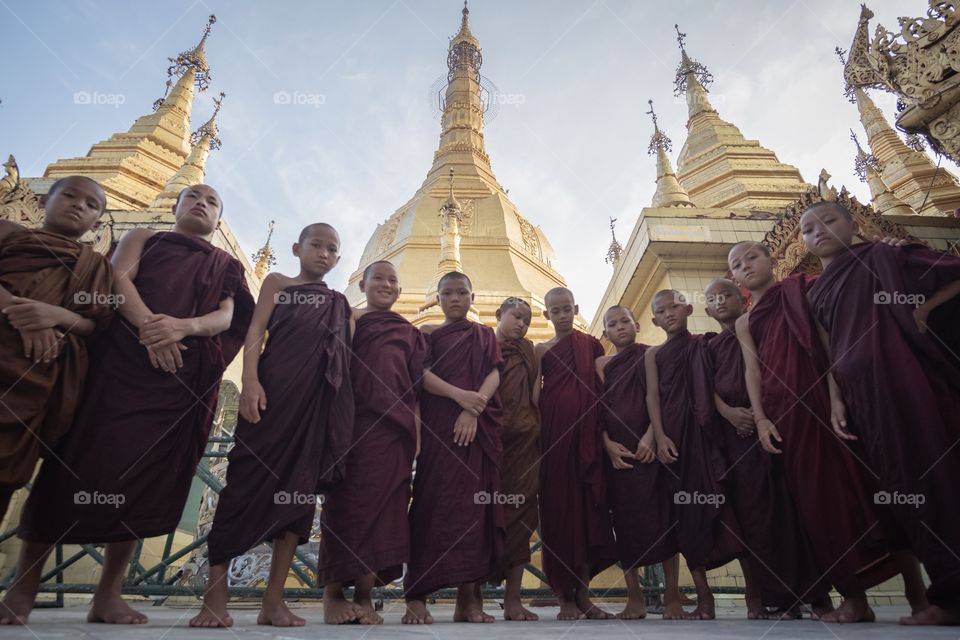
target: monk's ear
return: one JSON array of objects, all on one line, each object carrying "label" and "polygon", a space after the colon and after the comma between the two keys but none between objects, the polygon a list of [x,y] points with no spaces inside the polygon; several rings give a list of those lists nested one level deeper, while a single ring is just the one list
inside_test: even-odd
[{"label": "monk's ear", "polygon": [[612,342],[609,337],[606,330],[604,329],[602,332],[602,337]]},{"label": "monk's ear", "polygon": [[361,292],[365,293],[365,280],[362,278],[359,282],[359,288]]},{"label": "monk's ear", "polygon": [[714,314],[713,310],[708,306],[706,306],[705,309],[706,314],[711,318],[715,320],[717,319]]},{"label": "monk's ear", "polygon": [[687,306],[686,304],[686,313],[687,317],[692,315],[694,311],[694,307],[692,305],[688,304]]},{"label": "monk's ear", "polygon": [[651,321],[654,326],[659,328],[661,326],[660,325],[655,315],[654,317],[651,317]]},{"label": "monk's ear", "polygon": [[499,322],[501,319],[502,314],[501,309],[497,309],[495,313],[496,320]]},{"label": "monk's ear", "polygon": [[292,254],[296,257],[300,258],[300,244],[296,241],[292,246]]},{"label": "monk's ear", "polygon": [[474,302],[475,300],[475,296],[474,292],[471,291],[470,298],[471,302]]},{"label": "monk's ear", "polygon": [[579,306],[580,305],[576,304],[574,306],[574,315],[579,315]]},{"label": "monk's ear", "polygon": [[44,194],[39,197],[38,202],[40,208],[44,208],[45,210],[45,205],[48,199],[48,195]]},{"label": "monk's ear", "polygon": [[542,312],[543,317],[548,320],[550,320],[550,315],[548,310],[546,309],[545,308]]}]

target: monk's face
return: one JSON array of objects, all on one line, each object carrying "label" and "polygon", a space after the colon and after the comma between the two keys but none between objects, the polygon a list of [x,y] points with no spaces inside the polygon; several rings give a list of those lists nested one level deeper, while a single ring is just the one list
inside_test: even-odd
[{"label": "monk's face", "polygon": [[293,253],[300,259],[301,271],[308,276],[321,278],[331,270],[340,261],[340,239],[336,230],[329,226],[323,225],[317,225],[311,228],[307,236],[303,238],[302,242],[295,243],[293,247]]},{"label": "monk's face", "polygon": [[523,304],[517,304],[497,313],[498,319],[497,330],[507,339],[519,339],[525,336],[532,320],[532,316],[530,308]]},{"label": "monk's face", "polygon": [[652,305],[653,317],[653,324],[661,328],[669,334],[684,330],[687,325],[687,319],[694,309],[688,304],[682,296],[674,292],[657,295]]},{"label": "monk's face", "polygon": [[177,230],[187,234],[199,236],[210,236],[215,230],[221,214],[223,205],[220,196],[217,191],[208,185],[199,184],[188,187],[182,191],[174,208]]},{"label": "monk's face", "polygon": [[800,232],[809,251],[820,258],[830,258],[844,251],[852,242],[855,231],[855,224],[849,213],[838,205],[831,205],[816,206],[805,211],[800,220]]},{"label": "monk's face", "polygon": [[105,207],[106,199],[103,190],[93,181],[80,178],[72,178],[59,185],[55,192],[41,197],[39,202],[46,212],[42,229],[74,239],[80,238],[83,234],[92,229]]},{"label": "monk's face", "polygon": [[360,290],[366,294],[367,306],[374,309],[389,310],[397,300],[401,291],[398,272],[394,265],[387,263],[378,263],[373,265],[367,277],[360,282]]},{"label": "monk's face", "polygon": [[761,248],[755,243],[748,243],[735,246],[730,252],[728,258],[728,265],[737,284],[750,290],[756,290],[767,284],[774,278],[773,273],[774,260],[765,254]]},{"label": "monk's face", "polygon": [[553,324],[557,333],[567,333],[572,331],[575,318],[579,311],[578,306],[571,295],[565,292],[549,294],[545,300],[546,308],[543,315]]},{"label": "monk's face", "polygon": [[604,335],[616,348],[621,348],[635,342],[639,327],[632,315],[627,310],[617,307],[608,310],[604,317]]},{"label": "monk's face", "polygon": [[737,319],[743,313],[744,305],[743,297],[738,289],[732,282],[724,280],[712,282],[705,290],[705,295],[708,315],[722,323]]},{"label": "monk's face", "polygon": [[438,298],[439,304],[447,320],[457,320],[465,318],[473,301],[474,296],[469,283],[465,278],[453,276],[445,278],[438,291]]}]

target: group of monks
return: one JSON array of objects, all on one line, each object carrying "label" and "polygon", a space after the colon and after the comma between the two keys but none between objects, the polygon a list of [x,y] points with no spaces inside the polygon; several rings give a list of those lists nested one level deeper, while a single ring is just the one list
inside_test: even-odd
[{"label": "group of monks", "polygon": [[[707,620],[716,616],[706,571],[737,559],[743,568],[749,619],[797,619],[805,612],[825,622],[873,621],[865,590],[900,573],[911,609],[904,624],[960,624],[960,518],[953,493],[960,484],[960,324],[960,259],[919,245],[889,240],[855,243],[857,227],[849,211],[834,202],[819,202],[802,213],[799,230],[824,272],[776,281],[770,249],[758,242],[740,242],[729,252],[729,278],[715,278],[705,289],[706,312],[720,324],[721,333],[691,334],[686,324],[694,309],[679,291],[662,290],[652,298],[652,322],[666,334],[662,345],[638,344],[638,323],[630,308],[612,306],[603,316],[603,333],[616,353],[574,327],[580,309],[568,288],[547,291],[543,311],[557,335],[536,346],[526,339],[533,309],[520,297],[503,300],[494,329],[468,319],[474,295],[468,275],[450,271],[436,285],[443,323],[416,328],[392,309],[401,292],[398,270],[386,260],[367,265],[359,285],[367,303],[357,310],[323,281],[340,260],[340,238],[326,222],[307,225],[292,248],[301,268],[296,277],[270,273],[254,305],[240,263],[210,242],[224,209],[221,196],[209,185],[188,186],[176,199],[172,232],[135,229],[124,235],[109,260],[79,241],[107,206],[97,182],[77,175],[58,180],[40,200],[46,214],[40,230],[0,221],[0,515],[42,461],[21,514],[18,570],[0,605],[0,624],[27,624],[51,549],[58,544],[106,544],[101,575],[88,616],[90,622],[140,624],[148,619],[122,600],[122,581],[138,540],[175,531],[208,439],[224,369],[244,347],[239,417],[208,544],[209,578],[195,627],[229,627],[229,561],[265,541],[272,545],[272,564],[257,623],[280,626],[304,625],[283,601],[283,589],[297,546],[307,541],[319,506],[321,537],[317,576],[324,589],[324,622],[380,624],[372,589],[403,577],[407,624],[433,623],[426,600],[439,589],[456,587],[455,622],[494,622],[483,609],[482,584],[505,582],[504,619],[530,622],[538,617],[521,604],[521,583],[535,533],[542,543],[543,571],[559,602],[561,621],[615,617],[591,601],[590,579],[615,564],[622,569],[629,596],[620,620],[646,617],[639,567],[663,564],[663,618]],[[679,555],[686,559],[696,590],[696,607],[688,612],[679,590]]]}]

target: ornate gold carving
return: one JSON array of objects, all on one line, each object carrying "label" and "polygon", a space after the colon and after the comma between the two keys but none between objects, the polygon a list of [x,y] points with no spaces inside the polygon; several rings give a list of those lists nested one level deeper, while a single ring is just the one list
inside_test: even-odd
[{"label": "ornate gold carving", "polygon": [[543,255],[538,233],[531,223],[518,213],[515,213],[517,221],[520,227],[521,237],[526,251],[539,260],[543,260]]}]

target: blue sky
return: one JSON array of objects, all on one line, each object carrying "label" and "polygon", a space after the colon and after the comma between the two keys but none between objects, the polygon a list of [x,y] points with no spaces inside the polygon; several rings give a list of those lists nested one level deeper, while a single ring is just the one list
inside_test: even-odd
[{"label": "blue sky", "polygon": [[[0,97],[0,155],[15,154],[24,176],[38,176],[55,159],[84,155],[92,144],[127,128],[163,94],[168,58],[197,43],[210,12],[219,17],[206,47],[214,82],[195,102],[193,129],[207,118],[217,91],[228,93],[218,121],[224,148],[210,155],[207,178],[224,196],[228,220],[248,254],[263,244],[269,219],[278,221],[274,239],[281,272],[297,270],[288,248],[304,224],[325,219],[341,230],[343,260],[328,278],[332,287],[343,288],[375,226],[412,196],[429,170],[441,127],[430,87],[446,72],[446,40],[458,30],[462,4],[456,0],[287,1],[261,2],[129,2],[90,0],[47,2],[0,0],[0,37],[7,55]],[[852,127],[864,141],[855,106],[846,102],[834,46],[849,47],[860,9],[856,1],[647,2],[616,0],[475,0],[470,4],[472,30],[482,43],[483,72],[503,93],[521,97],[486,124],[486,143],[496,175],[525,216],[542,228],[558,253],[558,267],[577,294],[584,316],[592,316],[612,271],[603,258],[609,242],[608,216],[616,217],[618,237],[623,242],[654,192],[655,166],[646,149],[651,132],[646,100],[653,98],[661,127],[674,140],[674,160],[685,138],[686,105],[672,96],[672,79],[679,57],[673,24],[687,33],[687,50],[714,73],[711,100],[721,115],[814,181],[822,166],[863,200],[869,192],[853,173]],[[871,1],[877,20],[892,29],[900,13],[921,14],[924,2]],[[103,104],[76,105],[77,91],[122,97]],[[891,121],[895,108],[892,95],[871,94]],[[306,96],[299,105],[275,105],[276,92]]]}]

